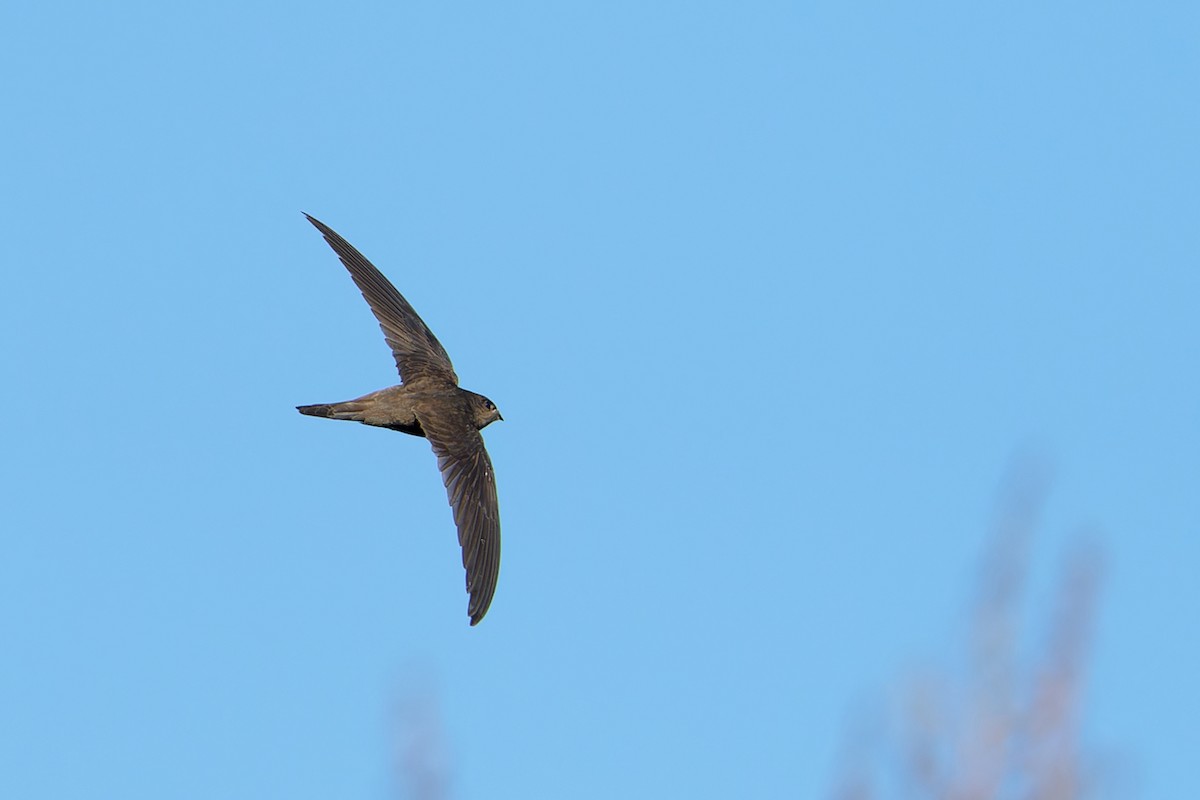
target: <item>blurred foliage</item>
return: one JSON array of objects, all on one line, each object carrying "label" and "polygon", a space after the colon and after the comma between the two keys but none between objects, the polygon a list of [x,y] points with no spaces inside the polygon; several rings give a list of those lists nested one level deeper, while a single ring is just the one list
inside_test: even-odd
[{"label": "blurred foliage", "polygon": [[[1103,567],[1099,546],[1080,543],[1068,552],[1058,580],[1056,602],[1047,615],[1042,609],[1023,614],[1032,540],[1046,495],[1045,471],[1027,462],[1014,469],[1002,491],[997,518],[984,558],[965,648],[965,670],[927,670],[903,682],[897,703],[878,730],[879,736],[859,735],[851,743],[849,764],[834,796],[840,800],[868,800],[890,796],[952,800],[1070,800],[1098,797],[1111,786],[1105,766],[1084,744],[1081,725],[1089,641]],[[1049,625],[1042,643],[1031,645],[1027,627]]]}]

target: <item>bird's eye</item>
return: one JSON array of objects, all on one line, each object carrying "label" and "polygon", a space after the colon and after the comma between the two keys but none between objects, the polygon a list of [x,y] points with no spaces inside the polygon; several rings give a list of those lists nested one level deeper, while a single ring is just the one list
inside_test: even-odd
[{"label": "bird's eye", "polygon": [[489,400],[485,399],[485,405],[488,410],[495,410],[495,405]]}]

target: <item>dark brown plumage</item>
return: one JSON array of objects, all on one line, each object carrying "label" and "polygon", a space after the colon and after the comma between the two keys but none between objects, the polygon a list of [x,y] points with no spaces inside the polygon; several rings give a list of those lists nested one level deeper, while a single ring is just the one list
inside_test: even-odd
[{"label": "dark brown plumage", "polygon": [[318,220],[305,214],[340,258],[372,310],[393,353],[403,383],[347,402],[299,406],[300,413],[312,416],[356,421],[428,438],[436,455],[457,527],[469,598],[470,625],[476,625],[486,614],[494,594],[499,571],[500,535],[497,494],[492,466],[479,431],[501,417],[495,405],[485,397],[460,388],[448,354],[407,301],[375,267],[341,236]]}]

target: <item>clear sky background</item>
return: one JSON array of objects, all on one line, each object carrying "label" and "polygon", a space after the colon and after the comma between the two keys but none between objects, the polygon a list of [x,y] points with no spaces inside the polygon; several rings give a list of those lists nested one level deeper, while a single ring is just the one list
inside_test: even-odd
[{"label": "clear sky background", "polygon": [[[1032,448],[1054,467],[1033,561],[1032,615],[1046,604],[1062,555],[1082,530],[1103,544],[1107,566],[1089,665],[1084,739],[1122,765],[1132,797],[1197,797],[1195,720],[1200,712],[1200,491],[1200,233],[1200,6],[1181,2],[659,3],[215,3],[28,3],[7,7],[0,23],[0,232],[3,236],[0,342],[0,796],[8,798],[390,798],[400,794],[396,760],[408,702],[426,703],[454,798],[819,797],[829,794],[857,715],[881,702],[914,660],[950,658],[961,637],[998,489],[1016,454]],[[322,218],[371,258],[410,300],[449,350],[464,385],[495,399],[506,419],[484,431],[498,477],[505,540],[500,588],[487,619],[471,630],[450,512],[428,444],[401,434],[298,416],[294,405],[347,399],[397,381],[382,335],[348,275],[300,211]]]}]

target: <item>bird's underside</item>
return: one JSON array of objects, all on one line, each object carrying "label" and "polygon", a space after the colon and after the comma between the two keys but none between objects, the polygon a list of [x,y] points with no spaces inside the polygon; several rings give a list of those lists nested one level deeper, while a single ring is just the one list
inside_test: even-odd
[{"label": "bird's underside", "polygon": [[369,423],[361,418],[361,410],[357,401],[349,401],[340,403],[307,405],[296,407],[299,412],[306,415],[325,418],[349,420],[361,422],[420,437],[426,438],[425,433],[418,419],[414,417],[410,422],[393,421],[378,423]]},{"label": "bird's underside", "polygon": [[456,374],[444,349],[406,300],[378,270],[336,232],[306,214],[340,258],[370,306],[390,346],[403,383],[346,402],[298,406],[304,415],[361,422],[429,439],[436,455],[458,531],[470,600],[468,612],[472,626],[485,616],[495,592],[499,569],[500,533],[496,490],[493,469],[479,430],[502,416],[486,397],[459,388]]}]

